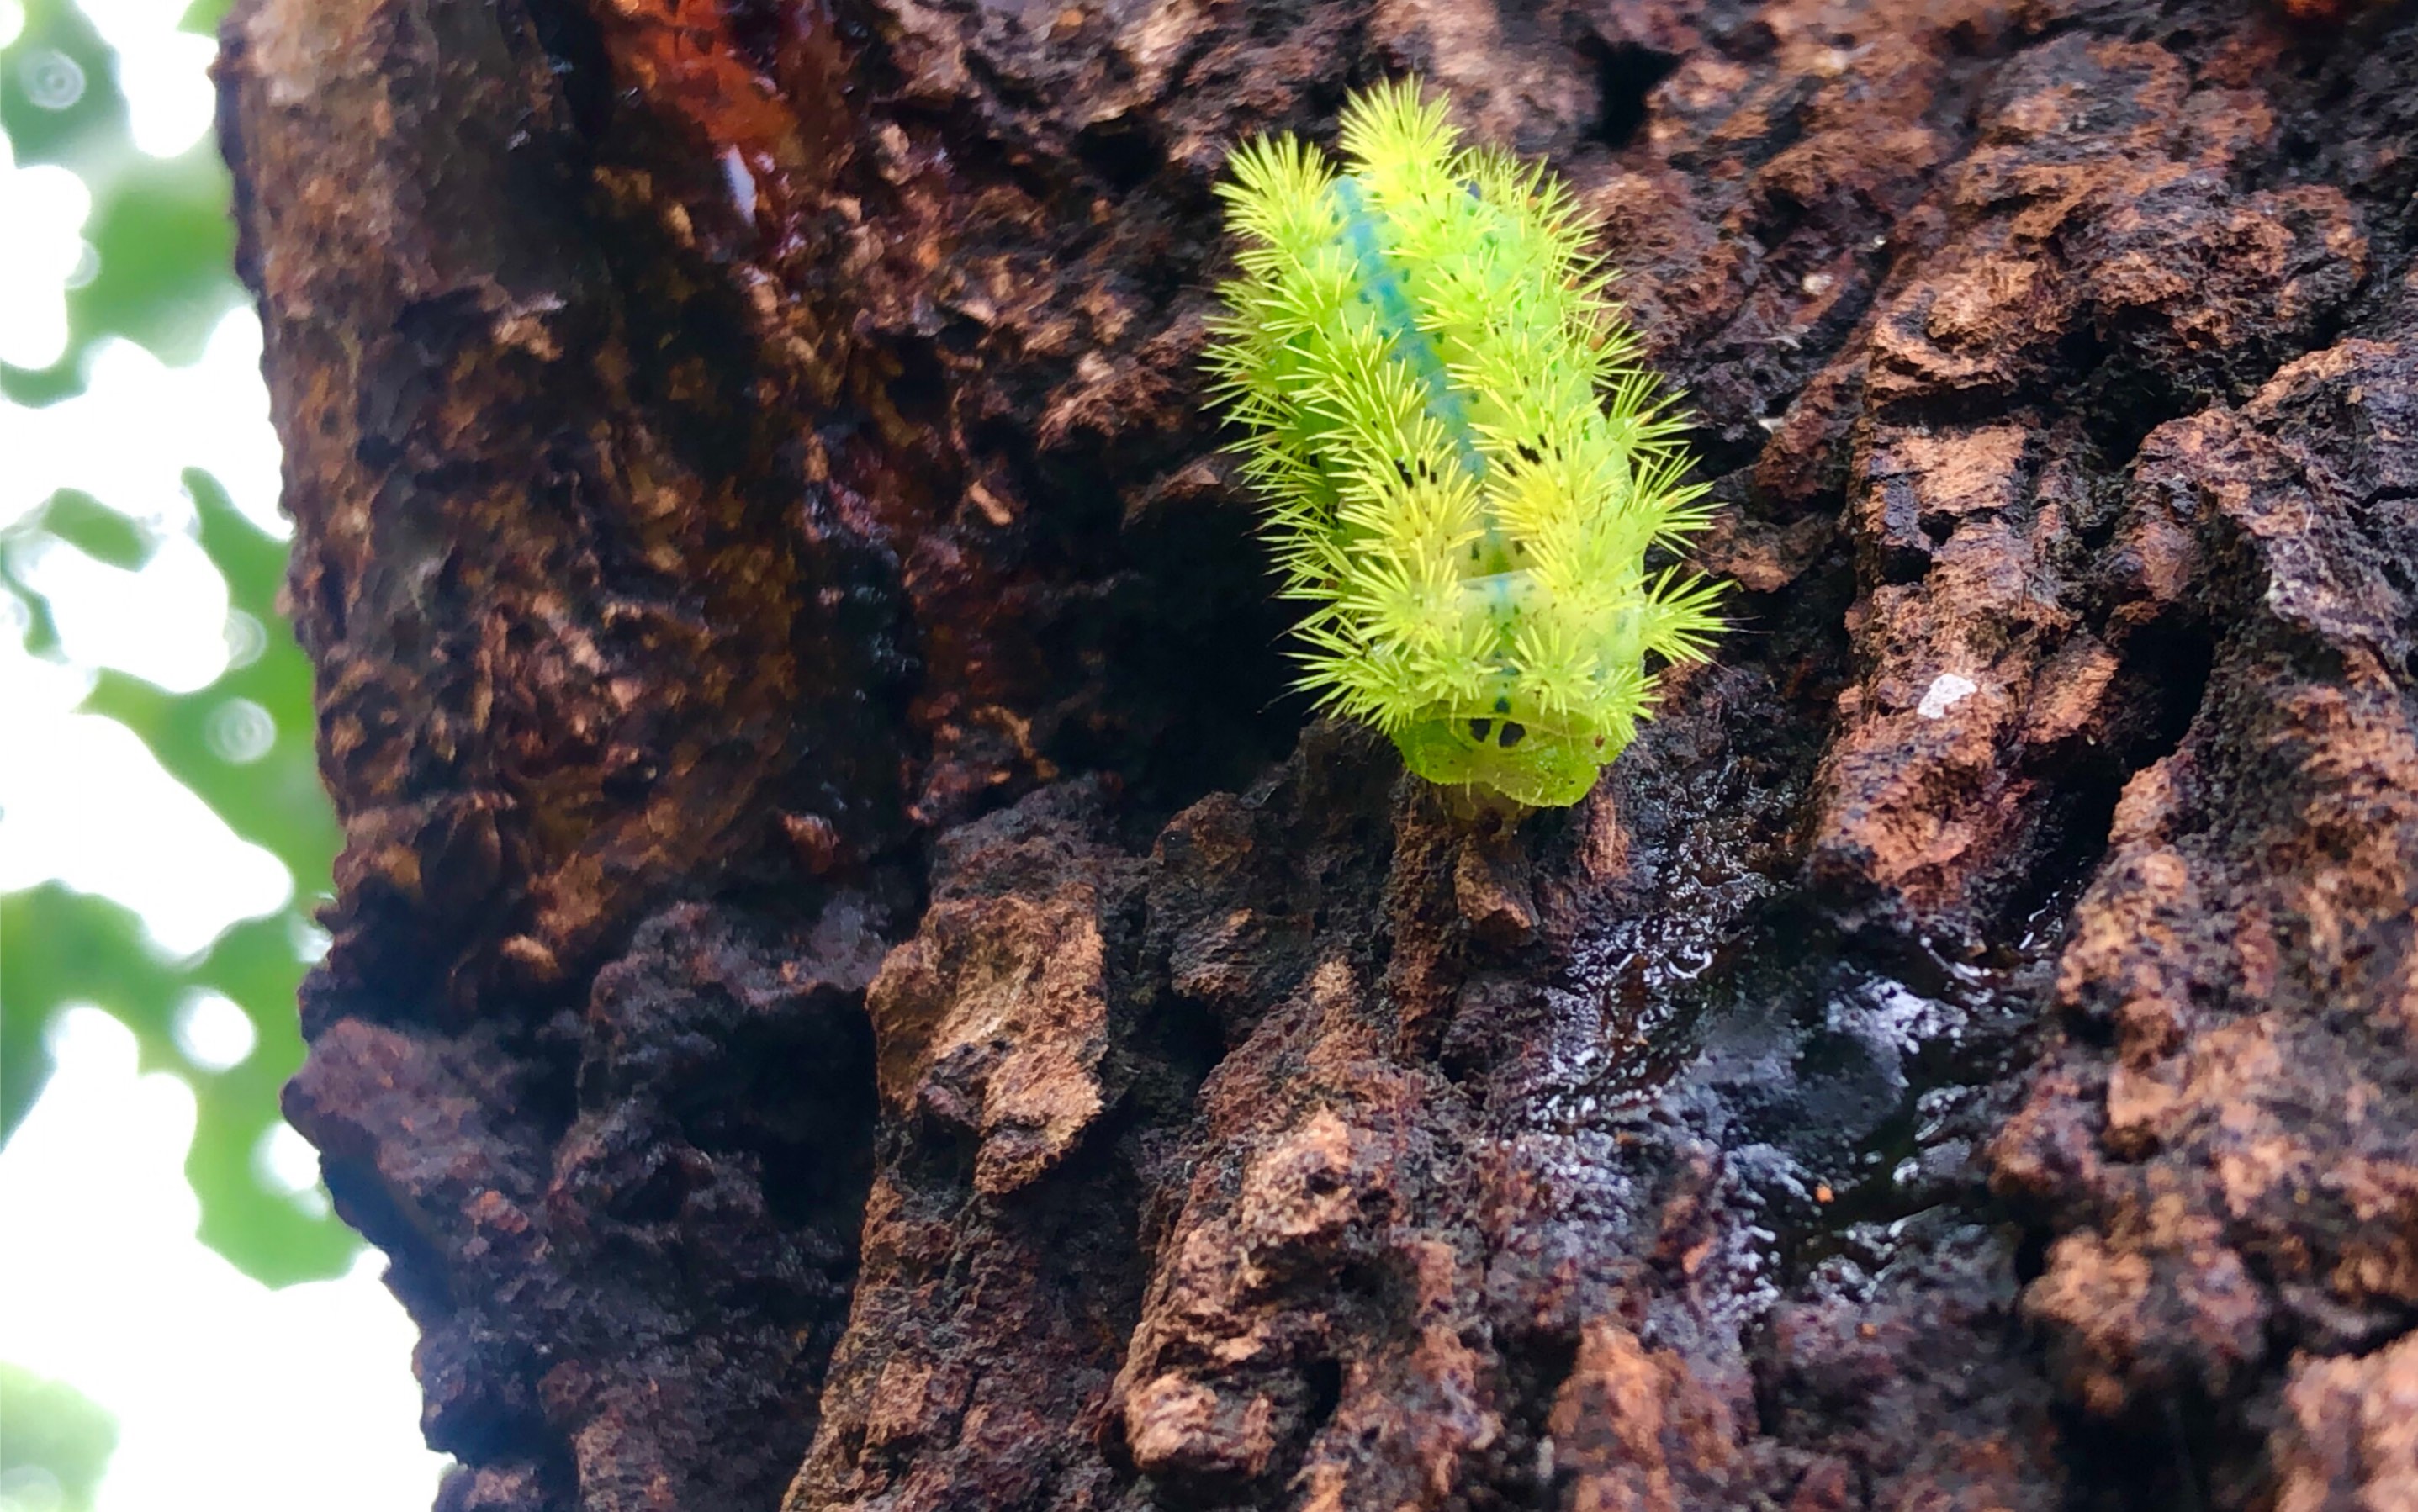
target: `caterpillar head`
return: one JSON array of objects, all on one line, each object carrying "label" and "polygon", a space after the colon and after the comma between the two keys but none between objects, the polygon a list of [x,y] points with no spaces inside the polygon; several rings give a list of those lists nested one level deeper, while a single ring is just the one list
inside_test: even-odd
[{"label": "caterpillar head", "polygon": [[1609,737],[1578,735],[1526,725],[1518,721],[1489,715],[1452,715],[1419,721],[1394,736],[1407,767],[1418,776],[1441,786],[1467,786],[1492,790],[1526,806],[1539,808],[1567,806],[1580,802],[1590,790],[1601,768],[1615,753]]}]

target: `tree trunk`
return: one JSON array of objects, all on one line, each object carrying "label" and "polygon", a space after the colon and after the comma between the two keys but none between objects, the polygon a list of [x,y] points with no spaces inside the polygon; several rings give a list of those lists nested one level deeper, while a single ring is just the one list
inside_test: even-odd
[{"label": "tree trunk", "polygon": [[[420,1325],[429,1440],[460,1459],[439,1501],[458,1512],[1055,1509],[2400,1509],[2418,1505],[2418,20],[2407,7],[2274,12],[2237,0],[244,0],[224,35],[224,128],[298,523],[291,606],[318,669],[322,762],[348,836],[289,1108]],[[1369,733],[1312,719],[1292,694],[1253,503],[1220,453],[1196,364],[1224,245],[1211,190],[1229,146],[1267,128],[1327,136],[1347,85],[1419,71],[1474,134],[1552,162],[1593,210],[1654,359],[1689,392],[1737,629],[1580,807],[1507,824],[1461,814]]]}]

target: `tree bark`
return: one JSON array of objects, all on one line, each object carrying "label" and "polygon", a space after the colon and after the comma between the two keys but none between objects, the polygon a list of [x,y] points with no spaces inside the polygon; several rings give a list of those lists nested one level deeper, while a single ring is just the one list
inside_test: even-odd
[{"label": "tree bark", "polygon": [[[318,670],[319,743],[347,840],[287,1107],[425,1334],[417,1362],[455,1512],[1042,1509],[2392,1509],[2418,1507],[2418,21],[2409,9],[2208,1],[1078,0],[244,0],[224,32],[223,123],[298,531],[291,605]],[[1326,137],[1346,87],[1410,69],[1477,134],[1551,161],[1594,212],[1654,359],[1689,392],[1737,628],[1579,808],[1507,824],[1461,814],[1368,733],[1311,719],[1291,694],[1252,503],[1219,453],[1196,362],[1224,250],[1211,187],[1232,144],[1276,127]]]}]

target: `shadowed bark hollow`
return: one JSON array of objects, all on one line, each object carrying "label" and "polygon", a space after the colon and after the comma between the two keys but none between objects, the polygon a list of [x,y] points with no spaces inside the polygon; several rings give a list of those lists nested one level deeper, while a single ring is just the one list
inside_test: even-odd
[{"label": "shadowed bark hollow", "polygon": [[[223,123],[295,516],[294,616],[319,672],[319,747],[347,837],[289,1108],[425,1335],[417,1359],[450,1512],[1569,1509],[1572,1512],[2396,1512],[2418,1504],[2418,22],[2406,8],[2192,0],[241,0],[223,35]],[[1349,87],[1415,69],[1474,134],[1552,162],[1594,213],[1654,359],[1688,391],[1737,628],[1581,806],[1509,826],[1459,816],[1367,733],[1313,720],[1291,694],[1255,515],[1201,407],[1203,318],[1225,253],[1211,187],[1232,144],[1273,127],[1326,138]]]}]

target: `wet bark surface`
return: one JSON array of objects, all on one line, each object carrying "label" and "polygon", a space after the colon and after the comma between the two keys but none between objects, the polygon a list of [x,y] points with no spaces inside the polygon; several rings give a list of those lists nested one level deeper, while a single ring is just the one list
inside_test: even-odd
[{"label": "wet bark surface", "polygon": [[[320,750],[348,838],[287,1112],[321,1148],[339,1209],[392,1257],[454,1512],[1031,1508],[2104,1509],[2372,1512],[2418,1504],[2418,23],[2405,8],[2033,0],[2016,4],[1166,0],[244,0],[225,33],[222,117],[298,524],[292,607],[319,671]],[[1689,393],[1737,628],[1579,808],[1505,824],[1407,779],[1382,740],[1312,718],[1290,694],[1252,505],[1219,451],[1196,361],[1223,252],[1211,186],[1231,145],[1271,127],[1327,136],[1347,88],[1406,69],[1447,91],[1470,131],[1553,162],[1594,213],[1654,358]]]}]

